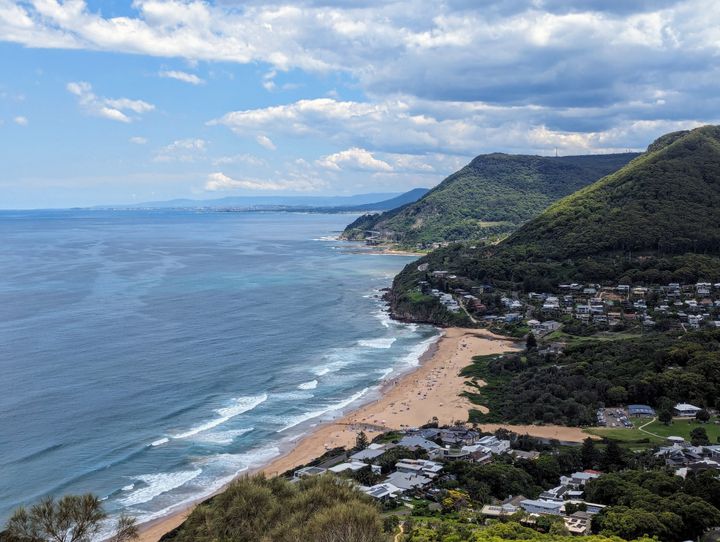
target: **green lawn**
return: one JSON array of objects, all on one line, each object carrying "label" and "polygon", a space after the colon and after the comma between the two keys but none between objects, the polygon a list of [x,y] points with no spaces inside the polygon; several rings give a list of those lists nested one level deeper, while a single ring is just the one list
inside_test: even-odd
[{"label": "green lawn", "polygon": [[714,419],[707,423],[703,424],[699,423],[693,419],[674,419],[672,423],[666,426],[657,420],[645,428],[648,431],[664,437],[673,436],[680,436],[688,440],[690,439],[690,432],[695,428],[700,426],[704,427],[711,443],[714,444],[718,443],[718,437],[720,437],[720,424],[714,423],[718,419]]},{"label": "green lawn", "polygon": [[680,436],[689,441],[692,429],[700,426],[704,427],[712,444],[718,443],[718,437],[720,437],[720,424],[713,423],[717,420],[712,420],[705,424],[701,424],[692,419],[674,419],[671,425],[667,426],[656,420],[648,425],[643,429],[658,436],[653,436],[639,430],[638,427],[650,421],[646,418],[635,418],[631,420],[634,424],[634,428],[592,428],[586,429],[586,433],[614,440],[630,448],[644,448],[664,444],[667,436]]}]

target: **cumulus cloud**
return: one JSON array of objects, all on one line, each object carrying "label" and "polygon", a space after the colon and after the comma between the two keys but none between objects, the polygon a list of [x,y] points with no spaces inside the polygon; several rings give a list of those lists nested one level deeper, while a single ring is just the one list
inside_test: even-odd
[{"label": "cumulus cloud", "polygon": [[205,190],[210,191],[215,191],[236,190],[240,189],[256,191],[282,191],[295,192],[314,191],[322,188],[326,185],[321,181],[308,178],[297,177],[284,180],[234,179],[221,172],[217,172],[209,175],[205,184]]},{"label": "cumulus cloud", "polygon": [[194,85],[200,85],[205,84],[206,81],[194,74],[182,71],[172,70],[167,71],[160,71],[158,75],[161,77],[174,79],[180,81]]},{"label": "cumulus cloud", "polygon": [[144,145],[148,143],[148,140],[144,137],[138,136],[134,136],[129,139],[130,142],[134,144],[140,145]]},{"label": "cumulus cloud", "polygon": [[358,147],[354,147],[343,151],[328,155],[318,160],[318,164],[325,168],[339,171],[345,168],[367,171],[381,171],[388,172],[393,170],[392,166],[386,162],[375,158],[369,151]]},{"label": "cumulus cloud", "polygon": [[[242,136],[252,136],[258,132],[310,139],[363,149],[367,151],[413,156],[438,153],[471,157],[482,152],[493,152],[501,149],[512,152],[552,153],[556,147],[563,153],[614,152],[640,148],[659,135],[672,129],[682,129],[704,123],[713,119],[633,119],[628,108],[553,108],[545,106],[503,106],[474,102],[437,102],[407,97],[371,102],[342,101],[329,98],[303,100],[283,105],[231,112],[218,119],[210,121],[209,125],[223,125]],[[583,124],[583,130],[571,129],[578,121]],[[622,117],[622,121],[616,122],[615,117]]]},{"label": "cumulus cloud", "polygon": [[188,138],[174,141],[158,150],[155,157],[155,161],[162,162],[176,161],[185,162],[192,162],[205,155],[207,148],[207,141],[197,138]]},{"label": "cumulus cloud", "polygon": [[154,110],[155,106],[144,101],[140,100],[133,100],[125,98],[114,99],[101,97],[96,95],[92,92],[92,87],[88,82],[71,82],[66,85],[67,90],[78,98],[78,102],[83,109],[90,114],[108,119],[126,123],[129,123],[139,117],[132,117],[129,113],[142,114]]},{"label": "cumulus cloud", "polygon": [[[293,69],[319,74],[340,73],[371,98],[368,103],[308,100],[271,108],[234,112],[235,120],[248,120],[247,129],[228,117],[220,121],[249,137],[269,138],[282,133],[330,138],[341,148],[352,147],[403,154],[440,152],[470,155],[487,148],[526,152],[557,144],[568,151],[600,151],[643,146],[647,141],[630,137],[644,135],[650,122],[658,129],[717,121],[720,102],[716,89],[720,73],[720,4],[715,0],[592,0],[571,3],[564,0],[510,0],[482,4],[469,0],[451,0],[429,3],[425,0],[335,0],[259,1],[135,0],[129,16],[106,17],[83,1],[36,0],[32,2],[0,0],[0,40],[36,47],[110,51],[198,61],[260,63],[264,72],[260,82],[268,91],[284,87],[275,82],[278,75]],[[88,109],[98,116],[129,123],[131,111],[96,98]],[[167,71],[165,75],[194,84],[194,74]],[[313,116],[322,122],[314,127]]]},{"label": "cumulus cloud", "polygon": [[24,116],[15,116],[13,120],[14,123],[20,126],[27,126],[29,122],[27,118]]},{"label": "cumulus cloud", "polygon": [[257,143],[269,150],[276,150],[276,146],[275,145],[271,139],[265,135],[260,134],[262,135],[257,135],[255,139],[256,139]]}]

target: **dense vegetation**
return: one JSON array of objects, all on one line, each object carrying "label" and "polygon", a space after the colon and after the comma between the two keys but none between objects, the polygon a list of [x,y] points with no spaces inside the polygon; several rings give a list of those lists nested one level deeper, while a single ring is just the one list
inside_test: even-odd
[{"label": "dense vegetation", "polygon": [[689,475],[685,480],[668,472],[657,470],[627,470],[617,473],[610,473],[588,483],[585,497],[592,502],[610,505],[593,519],[593,531],[603,534],[610,533],[626,538],[632,538],[644,535],[657,537],[661,540],[677,540],[696,539],[708,529],[720,524],[720,514],[718,498],[720,494],[720,482],[712,471]]},{"label": "dense vegetation", "polygon": [[488,407],[491,411],[486,414],[473,410],[471,420],[479,422],[551,423],[575,426],[594,425],[596,408],[603,406],[616,406],[631,403],[648,404],[660,409],[669,404],[688,401],[698,405],[716,408],[720,406],[720,329],[690,333],[679,337],[674,334],[653,334],[645,337],[616,340],[585,341],[569,347],[560,359],[546,359],[534,352],[479,358],[463,374],[484,380],[488,384],[470,396],[473,400]]},{"label": "dense vegetation", "polygon": [[558,157],[543,157],[494,153],[477,157],[469,164],[443,181],[418,201],[381,215],[363,216],[348,226],[343,234],[349,239],[364,239],[368,230],[378,231],[382,239],[394,241],[406,246],[437,242],[476,239],[512,231],[524,222],[537,215],[551,203],[622,167],[636,155],[632,153],[601,155]]},{"label": "dense vegetation", "polygon": [[294,542],[308,540],[320,542],[379,542],[385,540],[378,510],[371,500],[350,484],[330,476],[307,478],[295,484],[281,477],[267,479],[262,476],[244,478],[232,483],[226,490],[198,506],[180,527],[163,537],[162,541],[189,542],[212,542],[221,541],[248,542]]},{"label": "dense vegetation", "polygon": [[474,247],[458,244],[435,251],[414,264],[407,266],[394,282],[392,300],[395,305],[408,304],[408,293],[425,274],[418,270],[418,263],[428,263],[429,270],[444,269],[482,284],[490,284],[505,290],[554,291],[561,282],[585,282],[643,284],[691,283],[699,280],[720,281],[720,127],[707,126],[690,131],[667,134],[651,145],[647,152],[616,172],[556,203],[509,237],[496,245]]},{"label": "dense vegetation", "polygon": [[[527,542],[577,542],[578,537],[559,533],[553,530],[547,533],[541,533],[536,530],[523,526],[516,522],[496,523],[486,528],[480,529],[461,522],[453,522],[438,520],[426,520],[413,523],[407,536],[403,538],[403,542],[499,542],[504,541]],[[591,535],[580,539],[584,542],[623,542],[618,536]],[[637,538],[637,542],[653,542],[652,538]]]}]

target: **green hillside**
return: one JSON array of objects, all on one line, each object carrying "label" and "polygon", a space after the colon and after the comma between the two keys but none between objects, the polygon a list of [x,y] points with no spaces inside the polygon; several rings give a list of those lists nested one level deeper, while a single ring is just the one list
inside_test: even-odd
[{"label": "green hillside", "polygon": [[[649,146],[648,151],[618,171],[557,202],[508,238],[495,245],[474,248],[463,245],[456,245],[435,251],[421,260],[432,270],[444,269],[473,281],[492,285],[505,290],[536,291],[554,291],[561,282],[584,282],[642,284],[692,283],[699,280],[720,281],[720,126],[707,126],[693,130],[667,134]],[[406,314],[410,311],[405,292],[425,276],[416,263],[407,267],[396,279],[392,296],[394,304]]]},{"label": "green hillside", "polygon": [[519,225],[536,216],[555,201],[622,167],[637,155],[632,153],[559,157],[546,157],[495,153],[477,157],[469,164],[443,181],[418,201],[386,213],[362,216],[346,228],[344,237],[357,240],[370,237],[407,246],[425,245],[436,242],[476,239],[514,231]]}]

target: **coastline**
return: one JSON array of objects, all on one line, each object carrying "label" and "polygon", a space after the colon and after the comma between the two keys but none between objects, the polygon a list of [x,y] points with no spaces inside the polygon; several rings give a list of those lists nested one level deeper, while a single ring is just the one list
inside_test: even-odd
[{"label": "coastline", "polygon": [[[358,432],[364,430],[369,439],[389,430],[420,426],[437,417],[439,424],[450,424],[457,420],[467,421],[468,409],[478,406],[459,394],[465,389],[465,378],[458,373],[469,364],[474,356],[500,353],[520,349],[517,342],[482,329],[446,328],[435,342],[431,344],[421,357],[417,367],[383,384],[378,400],[363,404],[335,420],[319,425],[298,439],[293,447],[263,467],[250,471],[243,472],[239,476],[260,472],[274,476],[315,459],[329,449],[341,446],[352,447]],[[203,498],[164,517],[140,525],[140,542],[156,542],[165,534],[181,524]],[[566,441],[580,441],[587,437],[581,429],[556,426],[515,426],[503,424],[479,425],[483,430],[490,431],[503,427],[521,434],[527,433],[542,438],[555,438]],[[224,487],[215,492],[223,492]]]}]

